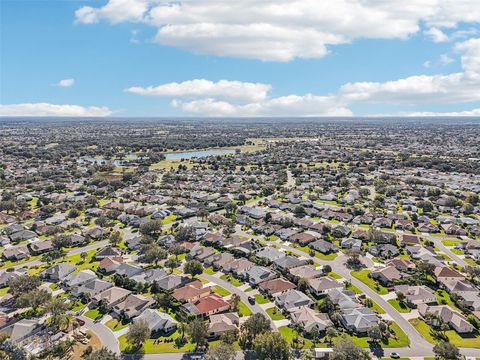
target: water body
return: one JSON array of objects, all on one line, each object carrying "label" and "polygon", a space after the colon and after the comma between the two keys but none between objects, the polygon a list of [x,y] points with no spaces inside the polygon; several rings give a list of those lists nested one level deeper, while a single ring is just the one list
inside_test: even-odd
[{"label": "water body", "polygon": [[228,149],[210,149],[206,150],[203,150],[186,152],[170,153],[166,153],[165,156],[166,160],[170,160],[191,159],[197,157],[197,158],[201,157],[205,157],[213,155],[219,155],[234,154],[236,150]]}]

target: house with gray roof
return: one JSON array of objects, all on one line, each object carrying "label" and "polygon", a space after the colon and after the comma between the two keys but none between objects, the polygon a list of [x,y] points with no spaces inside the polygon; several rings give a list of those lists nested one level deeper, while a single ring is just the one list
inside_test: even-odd
[{"label": "house with gray roof", "polygon": [[40,277],[44,279],[55,281],[63,281],[69,275],[74,271],[76,270],[76,266],[72,264],[66,263],[58,263],[45,270],[40,273]]},{"label": "house with gray roof", "polygon": [[159,311],[154,309],[145,309],[140,315],[133,320],[134,323],[140,321],[144,320],[146,322],[151,333],[159,333],[168,334],[176,330],[177,326],[177,321],[168,314]]},{"label": "house with gray roof", "polygon": [[288,270],[295,267],[301,266],[306,264],[307,262],[305,258],[300,258],[289,255],[288,255],[273,261],[273,266],[278,269],[283,270]]},{"label": "house with gray roof", "polygon": [[378,316],[375,312],[368,308],[364,307],[360,307],[356,308],[347,309],[343,310],[341,314],[341,319],[342,323],[345,328],[358,334],[366,334],[369,330],[378,325],[380,320]]},{"label": "house with gray roof", "polygon": [[285,253],[275,248],[271,247],[266,247],[255,253],[255,255],[259,258],[265,259],[266,260],[270,262],[273,262],[283,257],[285,257]]},{"label": "house with gray roof", "polygon": [[310,243],[309,247],[324,254],[330,254],[328,253],[338,252],[338,247],[334,245],[330,242],[322,239],[320,239]]},{"label": "house with gray roof", "polygon": [[275,304],[280,308],[289,312],[293,312],[303,307],[310,307],[315,303],[304,293],[294,289],[291,289],[277,296],[275,300]]},{"label": "house with gray roof", "polygon": [[265,267],[259,266],[253,266],[247,270],[242,274],[247,281],[252,285],[256,285],[264,281],[272,279],[278,277],[278,275],[273,271]]},{"label": "house with gray roof", "polygon": [[93,297],[110,288],[113,287],[113,284],[107,281],[106,281],[99,279],[95,279],[73,288],[71,292],[73,296],[79,296],[82,294],[87,294],[91,296],[89,297]]}]

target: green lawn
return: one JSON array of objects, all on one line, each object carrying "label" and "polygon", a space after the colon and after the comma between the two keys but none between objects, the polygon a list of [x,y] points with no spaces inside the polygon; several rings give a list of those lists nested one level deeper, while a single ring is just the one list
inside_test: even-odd
[{"label": "green lawn", "polygon": [[121,322],[117,319],[113,318],[105,323],[105,325],[113,331],[117,331],[129,326],[129,323],[125,323]]},{"label": "green lawn", "polygon": [[99,310],[95,308],[95,309],[88,310],[85,314],[85,316],[89,318],[94,320],[102,317],[104,315],[102,314],[101,314]]},{"label": "green lawn", "polygon": [[212,289],[215,293],[221,296],[226,296],[232,294],[229,291],[217,285],[212,288]]},{"label": "green lawn", "polygon": [[[380,340],[380,345],[384,348],[388,348],[405,347],[409,346],[410,342],[407,336],[401,329],[397,324],[393,323],[390,328],[393,332],[395,337],[390,337],[384,340]],[[362,337],[354,336],[347,334],[348,339],[349,338],[357,345],[364,348],[369,348],[370,346],[369,340],[371,340],[369,336]],[[334,341],[339,338],[343,334],[340,334]]]},{"label": "green lawn", "polygon": [[166,225],[173,222],[177,219],[177,216],[173,214],[171,214],[169,215],[162,220],[162,224],[165,225]]},{"label": "green lawn", "polygon": [[342,276],[332,271],[333,272],[328,273],[328,277],[329,276],[333,278],[338,280],[343,278],[342,277]]},{"label": "green lawn", "polygon": [[[71,306],[72,306],[71,309],[73,312],[77,312],[85,308],[86,306],[86,304],[84,304],[81,302],[77,300],[78,301],[73,302]],[[65,293],[61,295],[66,295],[69,293]]]},{"label": "green lawn", "polygon": [[353,291],[357,294],[362,294],[363,292],[363,291],[359,289],[359,288],[352,284],[351,284],[347,287],[345,286],[345,282],[344,284],[344,288],[348,290]]},{"label": "green lawn", "polygon": [[398,312],[403,313],[408,313],[412,310],[409,307],[402,303],[401,303],[396,299],[391,299],[387,301],[387,302],[391,304]]},{"label": "green lawn", "polygon": [[216,274],[216,271],[214,270],[212,269],[214,268],[208,267],[204,269],[204,272],[210,275],[212,275]]},{"label": "green lawn", "polygon": [[0,288],[0,296],[4,295],[8,293],[9,287],[3,287],[5,288]]},{"label": "green lawn", "polygon": [[436,291],[435,294],[437,298],[437,302],[440,304],[444,304],[448,305],[454,309],[459,310],[458,308],[453,301],[450,296],[449,293],[444,290],[440,290],[440,289]]},{"label": "green lawn", "polygon": [[441,241],[443,245],[448,246],[455,246],[463,242],[464,241],[452,239],[446,239]]},{"label": "green lawn", "polygon": [[280,310],[276,307],[271,307],[273,308],[268,308],[266,311],[272,320],[280,320],[285,319],[285,317]]},{"label": "green lawn", "polygon": [[249,316],[253,313],[252,312],[244,302],[240,301],[238,311],[239,314],[243,316]]},{"label": "green lawn", "polygon": [[313,346],[312,342],[308,339],[304,338],[295,330],[287,326],[283,326],[283,327],[278,328],[278,330],[283,337],[287,340],[289,344],[293,344],[293,340],[296,336],[304,341],[303,347],[306,348],[310,348]]},{"label": "green lawn", "polygon": [[98,249],[94,249],[87,252],[87,256],[84,262],[83,261],[81,257],[81,254],[77,254],[67,257],[63,260],[59,261],[73,264],[77,266],[78,271],[87,269],[96,270],[98,266],[99,262],[100,261],[94,261],[93,257],[94,257],[97,252]]},{"label": "green lawn", "polygon": [[256,303],[261,304],[265,304],[271,301],[268,298],[261,294],[256,294],[254,296]]},{"label": "green lawn", "polygon": [[[158,353],[166,353],[187,352],[195,350],[195,345],[191,343],[187,343],[181,347],[177,347],[177,346],[174,340],[181,337],[181,333],[177,331],[169,336],[164,337],[160,337],[157,339],[148,339],[144,345],[140,350],[134,351],[137,353],[153,354]],[[133,352],[130,347],[126,339],[126,335],[123,335],[118,338],[121,351],[125,353],[129,353]],[[156,344],[153,342],[160,340],[161,342]],[[162,342],[167,340],[168,342]]]},{"label": "green lawn", "polygon": [[377,312],[379,314],[385,314],[385,313],[384,309],[379,306],[376,302],[373,302],[373,306],[370,309]]},{"label": "green lawn", "polygon": [[[450,342],[451,343],[458,347],[480,348],[480,337],[478,333],[460,336],[455,330],[449,330],[445,332]],[[430,326],[423,321],[419,319],[411,319],[410,322],[425,339],[432,344],[436,344],[438,341],[432,337]]]},{"label": "green lawn", "polygon": [[244,284],[239,280],[230,275],[226,274],[225,274],[220,277],[220,279],[221,279],[228,282],[232,284],[233,286],[238,287]]},{"label": "green lawn", "polygon": [[323,254],[317,251],[315,253],[315,257],[316,257],[322,260],[334,260],[338,255],[337,253]]},{"label": "green lawn", "polygon": [[388,289],[384,287],[379,284],[374,280],[369,277],[370,271],[371,270],[361,270],[359,271],[353,271],[352,270],[351,275],[362,282],[368,286],[373,290],[379,294],[383,295],[388,293]]}]

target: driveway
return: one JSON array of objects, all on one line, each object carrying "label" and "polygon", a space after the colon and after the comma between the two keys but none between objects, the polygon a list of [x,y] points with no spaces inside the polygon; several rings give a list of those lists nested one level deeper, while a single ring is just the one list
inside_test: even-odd
[{"label": "driveway", "polygon": [[120,354],[119,343],[113,332],[110,329],[100,322],[95,322],[91,319],[87,317],[83,316],[79,316],[77,317],[85,322],[85,327],[95,333],[99,337],[101,341],[103,346],[116,353],[116,354]]}]

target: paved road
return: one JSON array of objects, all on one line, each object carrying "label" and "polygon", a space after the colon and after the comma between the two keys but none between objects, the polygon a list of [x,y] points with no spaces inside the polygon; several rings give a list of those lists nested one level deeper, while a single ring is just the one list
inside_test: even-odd
[{"label": "paved road", "polygon": [[[83,252],[87,252],[98,248],[103,247],[109,244],[109,240],[102,240],[104,241],[100,241],[92,243],[84,247],[74,249],[70,251],[65,255],[66,257],[79,254]],[[16,269],[35,266],[40,265],[46,263],[40,260],[34,260],[32,261],[26,262],[22,264],[14,266],[15,270]]]},{"label": "paved road", "polygon": [[99,322],[95,322],[89,318],[84,316],[79,316],[77,317],[85,322],[85,327],[95,333],[99,337],[101,341],[103,346],[116,353],[116,354],[120,354],[119,343],[113,332],[107,327],[103,324]]},{"label": "paved road", "polygon": [[[215,276],[207,274],[208,273],[204,273],[200,276],[214,283],[229,291],[229,292],[237,294],[249,309],[254,313],[260,313],[264,315],[268,320],[270,317],[263,308],[256,303],[252,305],[248,300],[248,295],[243,291],[234,286],[228,282]],[[275,330],[277,330],[275,326],[273,321],[271,321],[272,327]]]},{"label": "paved road", "polygon": [[456,254],[454,253],[442,243],[442,240],[448,239],[452,239],[452,237],[442,237],[427,235],[422,234],[422,236],[431,241],[444,253],[460,266],[463,267],[467,266],[468,264],[465,260],[461,258]]}]

